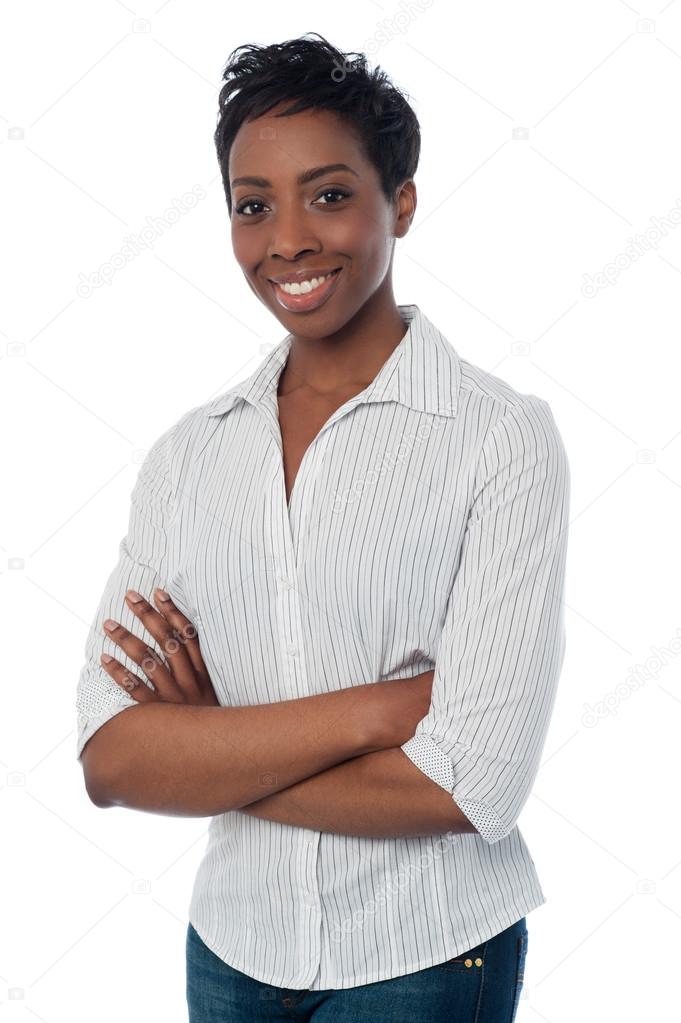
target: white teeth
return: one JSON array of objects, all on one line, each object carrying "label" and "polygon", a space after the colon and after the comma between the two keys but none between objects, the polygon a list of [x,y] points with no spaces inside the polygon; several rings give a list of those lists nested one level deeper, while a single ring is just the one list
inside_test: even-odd
[{"label": "white teeth", "polygon": [[278,286],[287,293],[293,295],[306,294],[320,286],[328,277],[332,276],[332,273],[324,276],[303,281],[299,283],[292,283],[278,284]]}]

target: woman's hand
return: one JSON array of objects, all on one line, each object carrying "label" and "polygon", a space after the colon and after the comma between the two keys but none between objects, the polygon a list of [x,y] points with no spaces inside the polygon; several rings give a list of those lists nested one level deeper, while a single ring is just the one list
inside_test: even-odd
[{"label": "woman's hand", "polygon": [[198,634],[193,624],[179,611],[166,592],[157,588],[153,594],[159,611],[133,590],[126,592],[126,604],[143,623],[145,628],[158,643],[167,659],[163,660],[155,651],[117,622],[106,620],[104,632],[134,661],[140,666],[154,688],[149,687],[137,676],[130,673],[120,662],[106,654],[101,657],[102,665],[109,675],[138,702],[167,702],[219,706],[218,701],[200,651]]}]

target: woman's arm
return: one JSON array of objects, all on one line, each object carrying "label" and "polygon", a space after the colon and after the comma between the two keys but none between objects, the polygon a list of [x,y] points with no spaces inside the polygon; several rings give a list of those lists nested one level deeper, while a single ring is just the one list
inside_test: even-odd
[{"label": "woman's arm", "polygon": [[242,812],[264,819],[325,832],[364,837],[382,838],[424,836],[448,833],[474,833],[476,829],[447,792],[420,771],[400,748],[387,748],[354,758],[241,808]]},{"label": "woman's arm", "polygon": [[94,754],[99,765],[107,765],[105,778],[92,772],[91,798],[99,806],[119,805],[154,813],[183,816],[209,816],[240,808],[353,757],[394,746],[409,737],[429,706],[433,671],[407,679],[389,680],[271,704],[237,707],[209,707],[165,702],[141,703],[122,711],[99,728],[83,749],[83,763]]}]

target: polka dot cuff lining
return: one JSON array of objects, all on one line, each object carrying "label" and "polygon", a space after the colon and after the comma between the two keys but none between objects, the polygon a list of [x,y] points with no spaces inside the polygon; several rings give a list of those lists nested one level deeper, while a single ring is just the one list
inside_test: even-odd
[{"label": "polka dot cuff lining", "polygon": [[417,735],[409,739],[401,748],[417,767],[433,781],[448,792],[485,841],[491,844],[505,838],[509,832],[494,810],[486,804],[471,799],[459,798],[454,795],[454,774],[452,761],[428,735]]}]

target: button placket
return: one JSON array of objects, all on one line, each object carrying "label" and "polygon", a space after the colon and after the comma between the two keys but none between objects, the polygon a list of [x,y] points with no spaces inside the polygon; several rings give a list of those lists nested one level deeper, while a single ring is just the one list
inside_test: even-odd
[{"label": "button placket", "polygon": [[308,512],[308,499],[317,469],[323,465],[326,451],[331,439],[330,428],[339,420],[351,412],[357,405],[362,404],[365,398],[365,391],[349,399],[341,406],[335,410],[322,426],[306,450],[301,461],[292,491],[289,511],[289,521],[296,562],[299,558],[300,544],[307,532]]},{"label": "button placket", "polygon": [[299,595],[294,577],[295,569],[291,535],[288,529],[284,533],[288,556],[285,569],[276,576],[279,637],[281,656],[281,667],[287,698],[298,698],[308,694],[306,670],[302,650],[302,627]]},{"label": "button placket", "polygon": [[310,501],[315,488],[315,480],[318,474],[323,470],[328,446],[331,440],[331,432],[325,429],[331,424],[327,422],[312,443],[315,449],[310,459],[311,463],[308,467],[304,478],[300,477],[295,480],[294,490],[298,490],[296,502],[292,504],[290,511],[290,523],[294,554],[297,562],[305,556],[305,541],[308,536],[309,512]]},{"label": "button placket", "polygon": [[306,494],[309,488],[308,479],[314,476],[314,469],[323,453],[327,438],[320,436],[324,428],[313,440],[303,455],[291,493],[290,506],[286,501],[283,465],[280,473],[283,511],[285,520],[286,546],[293,569],[280,573],[278,581],[279,590],[278,599],[280,611],[280,632],[287,690],[293,698],[306,695],[309,690],[303,652],[301,607],[297,584],[297,568],[299,553],[300,524],[306,522]]},{"label": "button placket", "polygon": [[272,486],[276,494],[276,507],[280,513],[273,518],[272,542],[273,562],[276,567],[273,580],[277,590],[277,618],[282,684],[285,697],[293,699],[306,695],[305,668],[301,656],[301,625],[297,586],[296,556],[286,495],[283,467],[283,454],[276,395],[270,392],[263,400],[260,410],[264,417],[273,442],[273,457],[275,461]]},{"label": "button placket", "polygon": [[279,529],[274,540],[279,548],[276,553],[283,568],[277,579],[278,592],[277,596],[280,648],[282,652],[282,672],[286,694],[293,699],[307,694],[308,688],[303,652],[300,601],[297,589],[297,566],[299,555],[299,539],[307,519],[306,497],[310,475],[314,478],[314,467],[322,462],[330,437],[328,430],[337,420],[348,413],[363,400],[364,392],[359,396],[355,396],[339,407],[323,425],[304,453],[292,489],[289,502],[287,502],[283,457],[283,450],[276,392],[269,392],[263,400],[264,414],[277,451],[277,460],[275,486],[279,492],[278,506],[281,513],[278,518]]},{"label": "button placket", "polygon": [[280,585],[278,597],[279,619],[279,633],[281,656],[281,665],[285,688],[289,698],[297,698],[306,694],[305,675],[300,653],[300,615],[297,595],[295,587],[284,586]]}]

